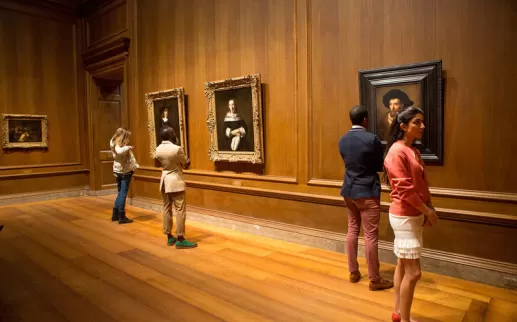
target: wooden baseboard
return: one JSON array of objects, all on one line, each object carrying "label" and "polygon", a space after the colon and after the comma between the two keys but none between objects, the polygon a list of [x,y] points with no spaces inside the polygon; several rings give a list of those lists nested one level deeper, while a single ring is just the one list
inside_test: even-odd
[{"label": "wooden baseboard", "polygon": [[[346,234],[332,232],[244,216],[201,208],[188,206],[188,219],[247,232],[259,235],[288,241],[338,252],[345,253],[346,245]],[[424,271],[430,272],[512,289],[517,287],[517,265],[508,263],[429,249],[423,249],[421,263]],[[138,197],[127,200],[131,205],[161,213],[162,208],[160,200]],[[381,261],[396,264],[396,258],[393,252],[393,242],[379,241],[379,253]],[[364,241],[360,236],[359,241],[359,255],[364,257]]]}]

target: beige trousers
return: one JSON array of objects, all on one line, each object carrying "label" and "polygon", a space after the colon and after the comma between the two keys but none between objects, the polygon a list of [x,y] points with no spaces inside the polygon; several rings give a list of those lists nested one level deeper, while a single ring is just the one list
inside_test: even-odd
[{"label": "beige trousers", "polygon": [[176,236],[183,236],[185,232],[186,210],[185,192],[183,191],[171,193],[166,193],[162,186],[163,210],[163,230],[164,234],[170,234],[172,229],[173,224],[172,213],[172,207],[174,207],[177,222],[176,225]]}]

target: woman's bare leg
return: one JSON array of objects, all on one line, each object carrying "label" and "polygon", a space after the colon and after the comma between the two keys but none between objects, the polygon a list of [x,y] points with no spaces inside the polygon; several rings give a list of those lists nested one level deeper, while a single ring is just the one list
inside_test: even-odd
[{"label": "woman's bare leg", "polygon": [[404,275],[405,270],[402,262],[401,259],[398,259],[396,268],[394,276],[394,280],[395,300],[395,308],[394,312],[398,314],[400,314],[400,291],[401,285]]},{"label": "woman's bare leg", "polygon": [[401,322],[410,322],[410,314],[415,288],[417,283],[421,276],[420,259],[398,259],[403,263],[404,273],[402,281],[400,285],[400,306]]}]

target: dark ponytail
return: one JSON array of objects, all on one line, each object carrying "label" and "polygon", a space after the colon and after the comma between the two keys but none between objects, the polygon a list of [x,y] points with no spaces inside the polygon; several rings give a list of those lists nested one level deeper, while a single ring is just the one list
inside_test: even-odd
[{"label": "dark ponytail", "polygon": [[[404,108],[398,112],[396,117],[393,120],[390,126],[389,131],[387,138],[387,143],[386,147],[385,154],[386,155],[394,143],[404,138],[404,132],[399,125],[404,124],[408,125],[411,120],[418,114],[424,114],[422,110],[417,107],[411,106]],[[386,184],[390,187],[390,183],[386,169],[384,167],[384,180]]]}]

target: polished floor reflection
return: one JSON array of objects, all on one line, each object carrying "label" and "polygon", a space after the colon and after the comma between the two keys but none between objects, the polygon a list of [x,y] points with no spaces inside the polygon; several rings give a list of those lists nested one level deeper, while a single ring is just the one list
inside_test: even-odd
[{"label": "polished floor reflection", "polygon": [[[135,219],[134,224],[120,225],[111,222],[111,197],[82,197],[0,207],[0,222],[6,226],[0,234],[0,321],[108,321],[112,320],[143,321],[384,321],[390,321],[394,291],[370,292],[366,277],[358,284],[348,283],[346,255],[257,236],[187,220],[187,239],[200,243],[198,248],[185,250],[168,247],[161,231],[161,216],[156,213],[128,206],[128,217]],[[416,292],[413,310],[418,321],[517,321],[517,292],[425,272]],[[380,264],[385,277],[392,277],[394,265]],[[364,258],[359,263],[365,268]]]}]

